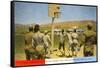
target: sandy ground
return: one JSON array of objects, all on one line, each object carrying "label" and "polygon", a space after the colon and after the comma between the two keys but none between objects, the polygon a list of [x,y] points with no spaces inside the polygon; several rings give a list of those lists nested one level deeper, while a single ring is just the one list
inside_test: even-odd
[{"label": "sandy ground", "polygon": [[[65,48],[65,55],[62,55],[61,51],[60,51],[56,48],[54,48],[51,54],[48,55],[50,59],[51,58],[66,58],[64,57],[68,58],[74,57],[76,56],[70,56],[69,57],[69,52],[70,54],[71,55],[72,53],[67,50],[69,49]],[[15,55],[15,59],[20,60],[25,60],[25,53],[21,54],[17,54]],[[83,57],[83,45],[80,49],[80,51],[78,51],[77,57]],[[96,57],[96,46],[94,44],[94,54]]]}]

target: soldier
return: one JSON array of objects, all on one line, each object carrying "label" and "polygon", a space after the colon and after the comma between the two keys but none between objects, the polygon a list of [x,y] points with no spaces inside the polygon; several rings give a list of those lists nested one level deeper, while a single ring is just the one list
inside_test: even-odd
[{"label": "soldier", "polygon": [[69,54],[70,57],[71,55],[70,51],[71,51],[72,39],[72,30],[70,29],[68,29],[66,35],[67,35],[68,43],[68,47],[67,51]]},{"label": "soldier", "polygon": [[46,57],[49,57],[50,51],[51,40],[49,34],[48,36],[48,31],[43,32],[45,33],[43,38],[44,40],[44,47],[46,55]]},{"label": "soldier", "polygon": [[88,29],[84,32],[85,40],[84,52],[84,56],[93,56],[94,54],[94,44],[96,44],[96,35],[95,31],[92,30],[93,26],[93,24],[92,23],[88,23],[87,28]]},{"label": "soldier", "polygon": [[32,42],[33,31],[33,27],[31,26],[29,27],[29,31],[30,32],[26,33],[25,38],[25,50],[26,58],[27,60],[31,60],[32,58],[32,49],[33,51]]},{"label": "soldier", "polygon": [[72,35],[72,41],[71,48],[72,54],[73,56],[77,56],[78,50],[80,45],[78,41],[78,35],[76,31],[77,27],[75,26],[74,25],[73,30],[71,37]]},{"label": "soldier", "polygon": [[[60,40],[59,45],[59,49],[63,56],[64,54],[65,56],[65,37],[64,30],[63,28],[60,34]],[[63,52],[62,53],[61,48],[63,48]]]},{"label": "soldier", "polygon": [[44,59],[45,57],[44,42],[44,38],[43,40],[44,34],[40,32],[40,27],[37,23],[34,28],[34,33],[32,39],[32,45],[35,50],[36,50],[34,54],[33,53],[33,58],[35,55],[36,59]]}]

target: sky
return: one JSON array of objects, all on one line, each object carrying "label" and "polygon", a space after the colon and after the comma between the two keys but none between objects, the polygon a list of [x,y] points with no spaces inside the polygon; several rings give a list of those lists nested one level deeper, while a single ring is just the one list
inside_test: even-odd
[{"label": "sky", "polygon": [[[38,24],[43,24],[50,23],[52,20],[52,18],[48,16],[48,4],[40,3],[33,3],[19,2],[15,2],[15,23],[18,24],[35,24],[33,23]],[[96,7],[84,6],[67,5],[60,5],[60,10],[61,14],[59,18],[54,21],[57,22],[66,21],[70,21],[75,20],[73,21],[78,20],[92,20],[96,21]]]}]

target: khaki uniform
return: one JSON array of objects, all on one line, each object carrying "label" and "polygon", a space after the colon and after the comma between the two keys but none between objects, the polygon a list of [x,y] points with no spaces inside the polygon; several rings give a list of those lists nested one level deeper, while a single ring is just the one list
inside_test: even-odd
[{"label": "khaki uniform", "polygon": [[[65,57],[65,35],[66,37],[65,33],[60,33],[60,40],[59,45],[59,49],[63,57],[64,55]],[[63,47],[63,52],[62,50]]]},{"label": "khaki uniform", "polygon": [[45,54],[44,45],[44,38],[43,40],[44,34],[38,31],[39,32],[34,33],[33,37],[32,38],[32,45],[35,50],[36,48],[36,53],[34,54],[38,57],[35,59],[44,59]]},{"label": "khaki uniform", "polygon": [[59,48],[60,50],[62,46],[63,50],[65,50],[65,34],[63,33],[64,34],[60,33],[60,39]]},{"label": "khaki uniform", "polygon": [[91,30],[88,30],[84,32],[85,37],[85,41],[84,52],[84,56],[93,56],[94,54],[94,46],[96,38],[96,33],[95,32]]},{"label": "khaki uniform", "polygon": [[29,60],[32,58],[32,54],[34,50],[32,46],[32,40],[33,32],[30,32],[26,34],[25,37],[25,46],[24,50],[25,48],[26,59]]},{"label": "khaki uniform", "polygon": [[71,33],[67,33],[68,41],[69,45],[73,44],[72,43],[72,38]]},{"label": "khaki uniform", "polygon": [[44,35],[43,40],[44,38],[44,44],[45,52],[48,53],[49,51],[50,46],[49,45],[51,44],[51,40],[49,35],[47,34],[48,35]]},{"label": "khaki uniform", "polygon": [[74,32],[72,34],[72,43],[71,48],[72,46],[72,51],[78,51],[79,44],[78,39],[78,34]]}]

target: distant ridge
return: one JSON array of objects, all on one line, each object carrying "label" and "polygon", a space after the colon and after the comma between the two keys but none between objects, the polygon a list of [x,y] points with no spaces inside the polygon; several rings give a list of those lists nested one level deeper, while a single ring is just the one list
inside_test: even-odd
[{"label": "distant ridge", "polygon": [[[56,28],[61,27],[65,27],[68,26],[66,27],[75,26],[73,25],[78,26],[83,25],[89,23],[89,22],[94,23],[96,22],[92,20],[82,20],[80,21],[68,21],[58,22],[54,22],[54,24]],[[34,23],[32,24],[15,24],[15,27],[18,28],[25,28],[31,25],[34,27]],[[47,23],[45,24],[41,24],[41,27],[51,27],[51,23]]]}]

